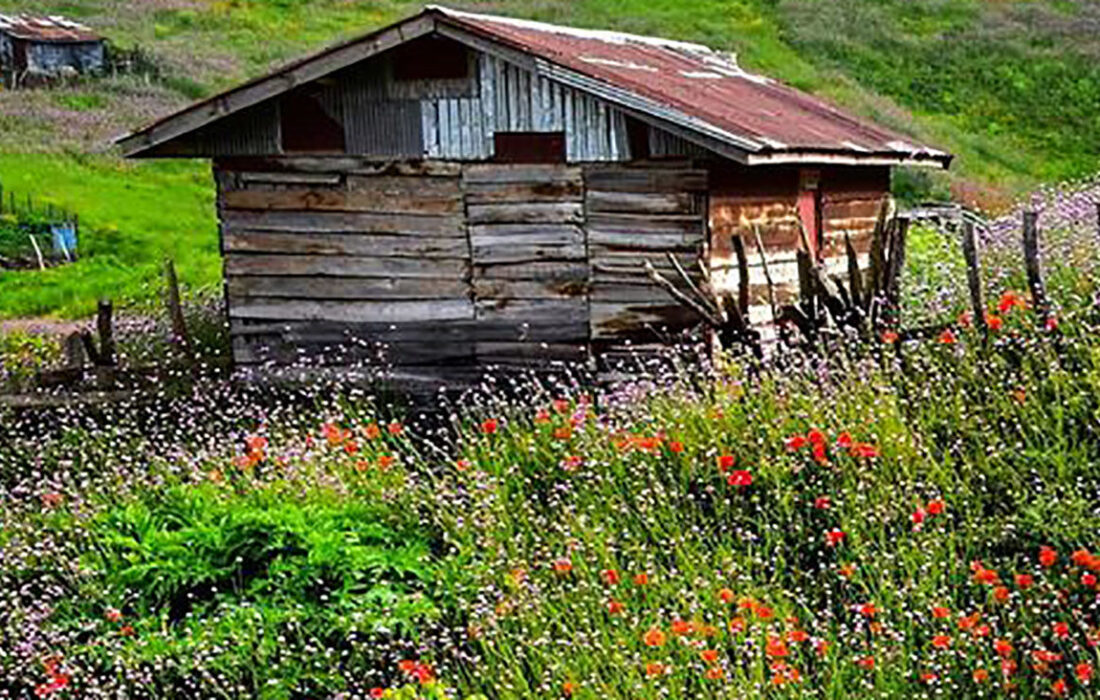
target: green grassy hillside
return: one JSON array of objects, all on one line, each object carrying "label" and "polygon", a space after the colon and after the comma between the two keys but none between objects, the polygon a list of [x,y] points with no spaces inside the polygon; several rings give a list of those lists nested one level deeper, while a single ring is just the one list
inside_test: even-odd
[{"label": "green grassy hillside", "polygon": [[[452,5],[583,26],[604,27],[698,41],[737,52],[745,67],[767,73],[959,155],[950,175],[907,174],[899,178],[899,189],[918,196],[949,195],[995,209],[1028,187],[1094,173],[1100,157],[1100,36],[1093,30],[1100,20],[1100,4],[1065,0],[639,0],[486,0]],[[119,46],[143,46],[164,65],[160,79],[109,78],[62,90],[0,93],[0,182],[81,211],[86,225],[85,250],[101,257],[62,272],[0,273],[0,316],[54,313],[77,315],[88,311],[97,293],[108,291],[123,299],[148,299],[145,287],[163,254],[175,255],[188,285],[216,283],[218,271],[205,165],[120,165],[109,149],[110,139],[151,119],[327,43],[358,34],[418,10],[421,3],[398,0],[355,2],[342,0],[150,0],[123,4],[112,0],[42,0],[35,11],[67,14],[98,28]],[[0,12],[27,9],[23,2],[0,0]],[[100,152],[91,160],[73,153]]]}]

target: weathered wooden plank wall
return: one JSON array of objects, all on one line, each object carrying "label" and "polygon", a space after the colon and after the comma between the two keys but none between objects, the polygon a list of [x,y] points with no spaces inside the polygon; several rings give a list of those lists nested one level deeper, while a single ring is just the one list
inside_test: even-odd
[{"label": "weathered wooden plank wall", "polygon": [[584,361],[588,354],[587,293],[588,268],[585,242],[582,174],[580,168],[551,165],[471,165],[464,168],[463,183],[471,251],[473,292],[478,323],[516,324],[517,337],[505,340],[477,337],[475,353],[479,362],[506,364],[561,360]]},{"label": "weathered wooden plank wall", "polygon": [[585,200],[589,258],[592,269],[589,319],[594,352],[605,357],[628,342],[635,346],[657,342],[667,334],[697,324],[699,319],[649,280],[643,268],[645,260],[674,280],[678,279],[666,254],[673,253],[687,271],[698,275],[697,264],[706,235],[707,171],[693,168],[687,161],[627,166],[587,166],[585,174]]}]

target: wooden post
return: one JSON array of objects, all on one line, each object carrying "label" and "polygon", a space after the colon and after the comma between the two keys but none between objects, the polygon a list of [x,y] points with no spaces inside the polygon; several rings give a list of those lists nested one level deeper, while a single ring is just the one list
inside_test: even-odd
[{"label": "wooden post", "polygon": [[908,227],[910,223],[908,219],[896,217],[893,223],[886,277],[884,281],[884,290],[890,312],[894,314],[892,321],[897,326],[900,322],[901,308],[901,297],[900,282],[905,263]]},{"label": "wooden post", "polygon": [[772,315],[772,324],[778,322],[778,313],[774,285],[769,269],[758,225],[753,223],[753,231],[757,249],[760,256],[762,269],[767,286],[769,303]]},{"label": "wooden post", "polygon": [[97,330],[100,342],[99,347],[99,363],[103,366],[113,366],[116,362],[113,336],[112,315],[113,310],[112,303],[108,300],[100,300],[98,304],[97,321]]},{"label": "wooden post", "polygon": [[167,303],[172,325],[174,339],[189,359],[191,355],[191,345],[182,308],[177,277],[172,259],[165,259],[165,273],[167,289]]},{"label": "wooden post", "polygon": [[749,267],[744,243],[740,234],[732,237],[732,242],[738,265],[738,296],[737,307],[741,316],[747,318],[750,304],[750,290]]},{"label": "wooden post", "polygon": [[962,248],[967,267],[967,280],[971,302],[974,325],[984,334],[988,331],[985,316],[985,307],[981,282],[980,265],[980,259],[975,224],[970,221],[963,221]]},{"label": "wooden post", "polygon": [[1039,237],[1037,222],[1037,213],[1033,211],[1025,211],[1023,215],[1023,245],[1026,269],[1033,304],[1040,319],[1045,322],[1048,314],[1048,305],[1042,278],[1040,262]]},{"label": "wooden post", "polygon": [[36,254],[38,265],[41,270],[45,270],[44,259],[40,248],[34,235],[32,234],[28,234],[33,247]]}]

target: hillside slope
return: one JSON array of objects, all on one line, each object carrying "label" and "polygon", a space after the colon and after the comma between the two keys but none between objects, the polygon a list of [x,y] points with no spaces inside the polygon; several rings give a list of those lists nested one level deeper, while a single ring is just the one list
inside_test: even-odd
[{"label": "hillside slope", "polygon": [[[996,209],[1018,192],[1044,182],[1084,176],[1098,169],[1100,150],[1100,4],[1062,0],[693,0],[489,0],[451,3],[466,8],[584,26],[605,27],[692,40],[736,51],[745,67],[767,73],[958,154],[958,162],[950,175],[902,174],[896,185],[900,193],[914,196],[949,195]],[[111,262],[89,259],[63,271],[0,273],[0,315],[86,312],[98,290],[110,286],[119,298],[148,299],[159,261],[167,254],[178,258],[185,284],[215,285],[218,274],[207,170],[205,164],[122,166],[109,149],[110,139],[153,118],[325,44],[352,36],[418,10],[422,3],[399,0],[356,2],[345,0],[39,0],[33,11],[69,14],[101,30],[118,46],[142,46],[161,64],[161,75],[152,81],[133,76],[111,77],[61,90],[0,93],[0,182],[54,203],[83,210],[88,248],[98,255],[112,252]],[[0,12],[28,10],[26,2],[0,0]],[[123,271],[122,284],[100,282],[104,270]]]}]

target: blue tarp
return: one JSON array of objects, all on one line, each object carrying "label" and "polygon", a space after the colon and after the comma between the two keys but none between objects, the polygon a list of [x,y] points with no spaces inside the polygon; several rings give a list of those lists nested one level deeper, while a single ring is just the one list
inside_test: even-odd
[{"label": "blue tarp", "polygon": [[63,224],[55,224],[51,226],[53,249],[56,254],[62,255],[67,252],[70,256],[75,256],[77,247],[77,236],[76,229],[73,223],[65,223]]}]

